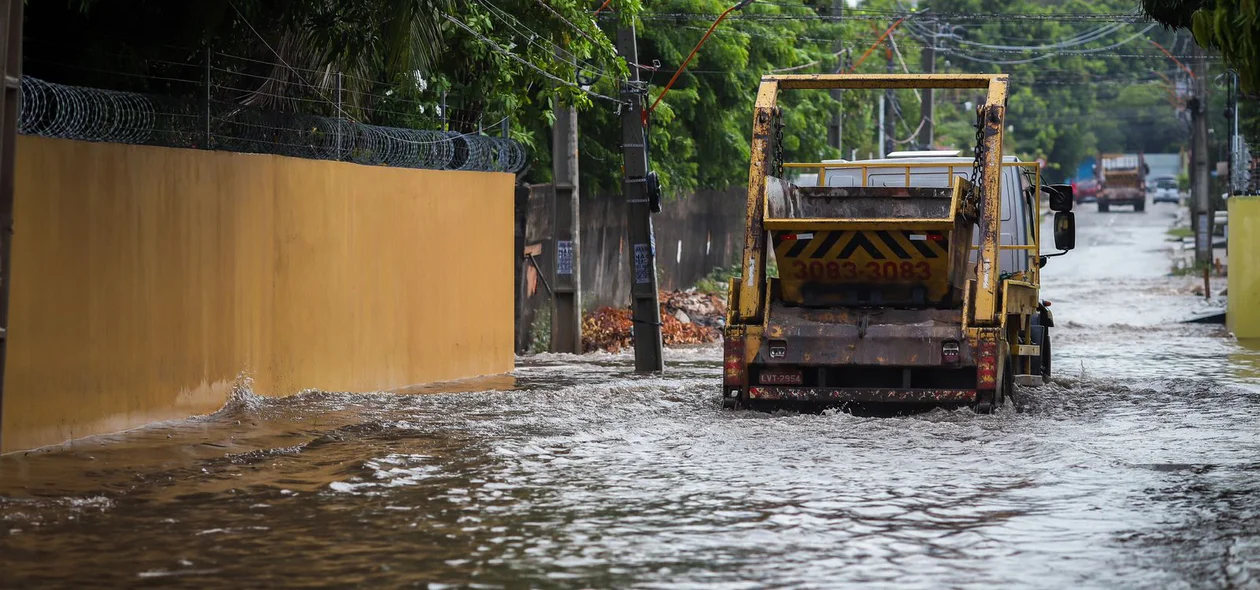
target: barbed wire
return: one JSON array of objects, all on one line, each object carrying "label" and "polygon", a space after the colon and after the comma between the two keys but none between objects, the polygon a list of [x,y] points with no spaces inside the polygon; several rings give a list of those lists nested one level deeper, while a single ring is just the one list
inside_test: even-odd
[{"label": "barbed wire", "polygon": [[77,140],[260,153],[410,168],[518,172],[525,167],[527,156],[524,146],[511,139],[477,134],[371,125],[334,117],[274,112],[234,103],[212,102],[207,104],[167,97],[59,84],[24,76],[19,131],[24,134]]}]

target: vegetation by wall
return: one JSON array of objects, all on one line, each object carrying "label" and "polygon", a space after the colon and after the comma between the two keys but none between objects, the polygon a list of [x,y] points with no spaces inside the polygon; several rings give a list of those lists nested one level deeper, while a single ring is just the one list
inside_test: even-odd
[{"label": "vegetation by wall", "polygon": [[256,394],[279,396],[309,389],[362,392],[509,371],[513,363],[512,244],[513,178],[510,174],[400,169],[288,158],[22,137],[18,148],[10,336],[0,451],[25,449],[221,408],[241,374],[251,376]]}]

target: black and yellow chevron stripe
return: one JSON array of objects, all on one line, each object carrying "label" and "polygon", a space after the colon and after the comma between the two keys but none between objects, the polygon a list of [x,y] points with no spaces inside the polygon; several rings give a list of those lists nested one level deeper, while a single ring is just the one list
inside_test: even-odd
[{"label": "black and yellow chevron stripe", "polygon": [[948,244],[944,235],[936,232],[893,230],[878,231],[826,231],[793,233],[777,232],[773,238],[776,256],[781,261],[791,259],[830,260],[844,260],[855,259],[899,261],[923,261],[948,260]]}]

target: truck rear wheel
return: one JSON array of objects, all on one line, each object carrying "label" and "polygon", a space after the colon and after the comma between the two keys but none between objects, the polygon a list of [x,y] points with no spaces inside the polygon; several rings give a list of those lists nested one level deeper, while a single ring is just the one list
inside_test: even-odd
[{"label": "truck rear wheel", "polygon": [[1144,212],[1145,210],[1145,203],[1144,201],[1140,201],[1134,205],[1134,208],[1135,212]]},{"label": "truck rear wheel", "polygon": [[1047,327],[1040,325],[1034,315],[1034,322],[1031,328],[1031,344],[1041,347],[1041,355],[1031,358],[1030,369],[1030,373],[1034,375],[1041,375],[1048,381],[1050,377],[1050,361],[1051,355],[1049,331]]},{"label": "truck rear wheel", "polygon": [[998,393],[999,397],[997,401],[998,406],[1004,405],[1013,397],[1015,378],[1015,370],[1014,357],[1009,355],[1006,357],[1006,369],[1004,372],[1000,389]]},{"label": "truck rear wheel", "polygon": [[1051,369],[1051,339],[1049,335],[1048,329],[1043,327],[1043,337],[1041,345],[1041,355],[1040,359],[1041,363],[1041,373],[1047,383],[1048,383],[1052,376]]},{"label": "truck rear wheel", "polygon": [[994,403],[991,401],[978,401],[973,407],[973,412],[977,414],[982,414],[986,415],[992,413],[994,408]]},{"label": "truck rear wheel", "polygon": [[1099,202],[1098,205],[1098,211],[1104,213],[1109,212],[1109,203]]}]

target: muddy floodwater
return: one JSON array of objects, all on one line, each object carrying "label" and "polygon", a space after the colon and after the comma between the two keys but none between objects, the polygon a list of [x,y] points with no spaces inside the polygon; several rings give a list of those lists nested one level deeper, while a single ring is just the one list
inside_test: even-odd
[{"label": "muddy floodwater", "polygon": [[1260,587],[1260,353],[1228,338],[1221,326],[1176,323],[1202,305],[1191,293],[1196,280],[1170,277],[1165,234],[1173,207],[1101,215],[1085,204],[1078,213],[1079,249],[1045,267],[1045,294],[1055,312],[1053,385],[1019,391],[1017,404],[983,417],[962,409],[895,418],[731,412],[719,409],[719,348],[670,351],[666,376],[636,377],[628,355],[548,356],[521,359],[515,375],[471,383],[464,392],[370,396],[317,393],[275,400],[243,395],[215,415],[77,443],[71,449],[0,457],[0,588],[174,587],[197,588],[592,587],[1231,588]]}]

